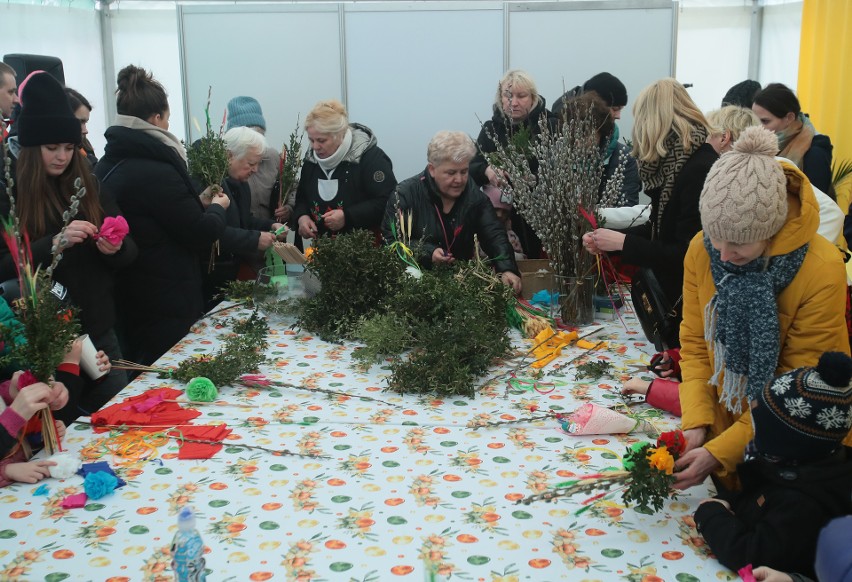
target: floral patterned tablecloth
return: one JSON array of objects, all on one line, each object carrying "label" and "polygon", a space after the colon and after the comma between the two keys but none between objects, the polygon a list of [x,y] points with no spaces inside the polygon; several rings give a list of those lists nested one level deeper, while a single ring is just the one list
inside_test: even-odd
[{"label": "floral patterned tablecloth", "polygon": [[[269,365],[262,371],[270,378],[346,393],[343,397],[287,388],[223,388],[220,398],[243,406],[204,405],[195,424],[226,422],[234,431],[225,447],[209,461],[178,460],[175,440],[157,446],[155,458],[130,460],[115,456],[117,435],[96,434],[86,425],[72,425],[64,445],[87,461],[107,460],[127,483],[113,494],[74,510],[61,509],[62,498],[82,490],[82,477],[47,481],[47,496],[34,496],[37,485],[15,485],[0,491],[0,580],[172,580],[168,547],[175,532],[177,511],[188,503],[198,511],[198,528],[207,547],[208,580],[368,581],[450,579],[493,582],[571,580],[688,581],[738,578],[715,561],[695,529],[691,514],[709,489],[696,486],[651,516],[627,508],[618,496],[603,499],[578,515],[583,497],[519,506],[515,501],[571,477],[618,465],[626,445],[647,435],[579,437],[564,433],[554,419],[473,429],[484,422],[528,417],[531,407],[569,412],[585,401],[614,405],[621,374],[592,383],[576,379],[574,368],[585,356],[554,372],[554,368],[583,353],[570,347],[535,380],[527,367],[518,370],[511,382],[502,379],[483,386],[476,398],[423,399],[383,392],[383,367],[375,366],[365,374],[351,366],[352,345],[335,345],[283,327],[270,333]],[[635,322],[627,315],[627,327],[610,320],[592,338],[609,344],[588,357],[611,360],[622,374],[628,364],[647,363],[649,349]],[[237,307],[204,320],[159,363],[171,366],[192,355],[213,353],[227,328],[218,318],[249,313]],[[158,386],[184,387],[145,373],[121,394],[121,398]],[[238,443],[325,457],[278,456],[262,450],[238,447]],[[662,431],[676,427],[677,419],[664,414],[653,421]],[[529,343],[517,338],[518,350],[529,350]],[[357,395],[368,395],[381,401],[360,400]]]}]

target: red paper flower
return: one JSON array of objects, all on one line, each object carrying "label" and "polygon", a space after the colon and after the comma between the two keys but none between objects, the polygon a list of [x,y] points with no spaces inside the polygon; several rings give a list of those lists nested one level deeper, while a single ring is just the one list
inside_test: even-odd
[{"label": "red paper flower", "polygon": [[686,446],[686,440],[682,431],[680,430],[674,430],[676,431],[662,432],[657,441],[657,447],[666,446],[669,452],[676,458],[677,458],[684,453]]},{"label": "red paper flower", "polygon": [[124,217],[120,216],[110,216],[105,218],[97,236],[98,238],[102,238],[114,245],[118,245],[129,232],[129,226]]},{"label": "red paper flower", "polygon": [[20,375],[18,379],[18,388],[19,390],[31,385],[40,382],[31,371],[27,370]]}]

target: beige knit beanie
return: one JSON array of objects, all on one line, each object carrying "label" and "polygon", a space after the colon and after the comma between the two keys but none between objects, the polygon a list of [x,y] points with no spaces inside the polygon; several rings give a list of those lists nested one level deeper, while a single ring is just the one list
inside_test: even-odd
[{"label": "beige knit beanie", "polygon": [[711,239],[740,244],[745,244],[768,240],[778,233],[786,221],[788,205],[787,198],[786,179],[780,163],[773,158],[778,153],[777,135],[762,127],[756,126],[745,129],[733,146],[733,150],[724,154],[712,167],[707,177],[700,197],[699,206],[703,230]]}]

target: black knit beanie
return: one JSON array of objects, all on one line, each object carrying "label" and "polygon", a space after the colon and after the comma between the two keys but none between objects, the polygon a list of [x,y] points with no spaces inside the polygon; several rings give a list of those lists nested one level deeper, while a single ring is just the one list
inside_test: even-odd
[{"label": "black knit beanie", "polygon": [[583,92],[594,91],[604,100],[609,107],[621,107],[626,106],[628,99],[625,85],[616,77],[611,74],[606,72],[602,72],[592,77],[583,84]]},{"label": "black knit beanie", "polygon": [[72,111],[63,88],[59,82],[49,74],[44,72],[37,72],[27,78],[21,92],[21,111],[15,122],[17,127],[19,144],[23,146],[35,146],[66,143],[78,144],[82,142],[81,124]]},{"label": "black knit beanie", "polygon": [[755,430],[754,445],[759,453],[789,460],[809,461],[818,459],[833,452],[849,432],[852,421],[852,359],[840,352],[828,352],[822,355],[816,368],[800,368],[782,375],[767,384],[757,397],[758,404],[751,412]]},{"label": "black knit beanie", "polygon": [[752,107],[754,97],[761,89],[761,85],[758,81],[747,80],[739,83],[730,88],[722,100],[722,107],[729,105],[733,105],[749,109]]}]

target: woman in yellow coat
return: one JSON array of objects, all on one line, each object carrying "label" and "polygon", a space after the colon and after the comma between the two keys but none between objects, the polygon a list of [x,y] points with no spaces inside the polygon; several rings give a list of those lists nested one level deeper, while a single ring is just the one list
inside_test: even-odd
[{"label": "woman in yellow coat", "polygon": [[[683,424],[689,451],[678,460],[676,487],[683,489],[702,482],[713,472],[725,487],[735,486],[735,471],[753,434],[748,402],[776,375],[804,366],[814,366],[824,351],[850,352],[844,319],[846,278],[843,262],[836,248],[817,233],[819,210],[809,181],[796,167],[773,159],[778,150],[775,136],[765,128],[746,128],[732,151],[722,156],[709,172],[699,203],[703,230],[691,242],[685,261],[683,305],[684,316],[680,331],[683,381],[680,390]],[[793,416],[800,403],[792,397],[785,402]]]}]

